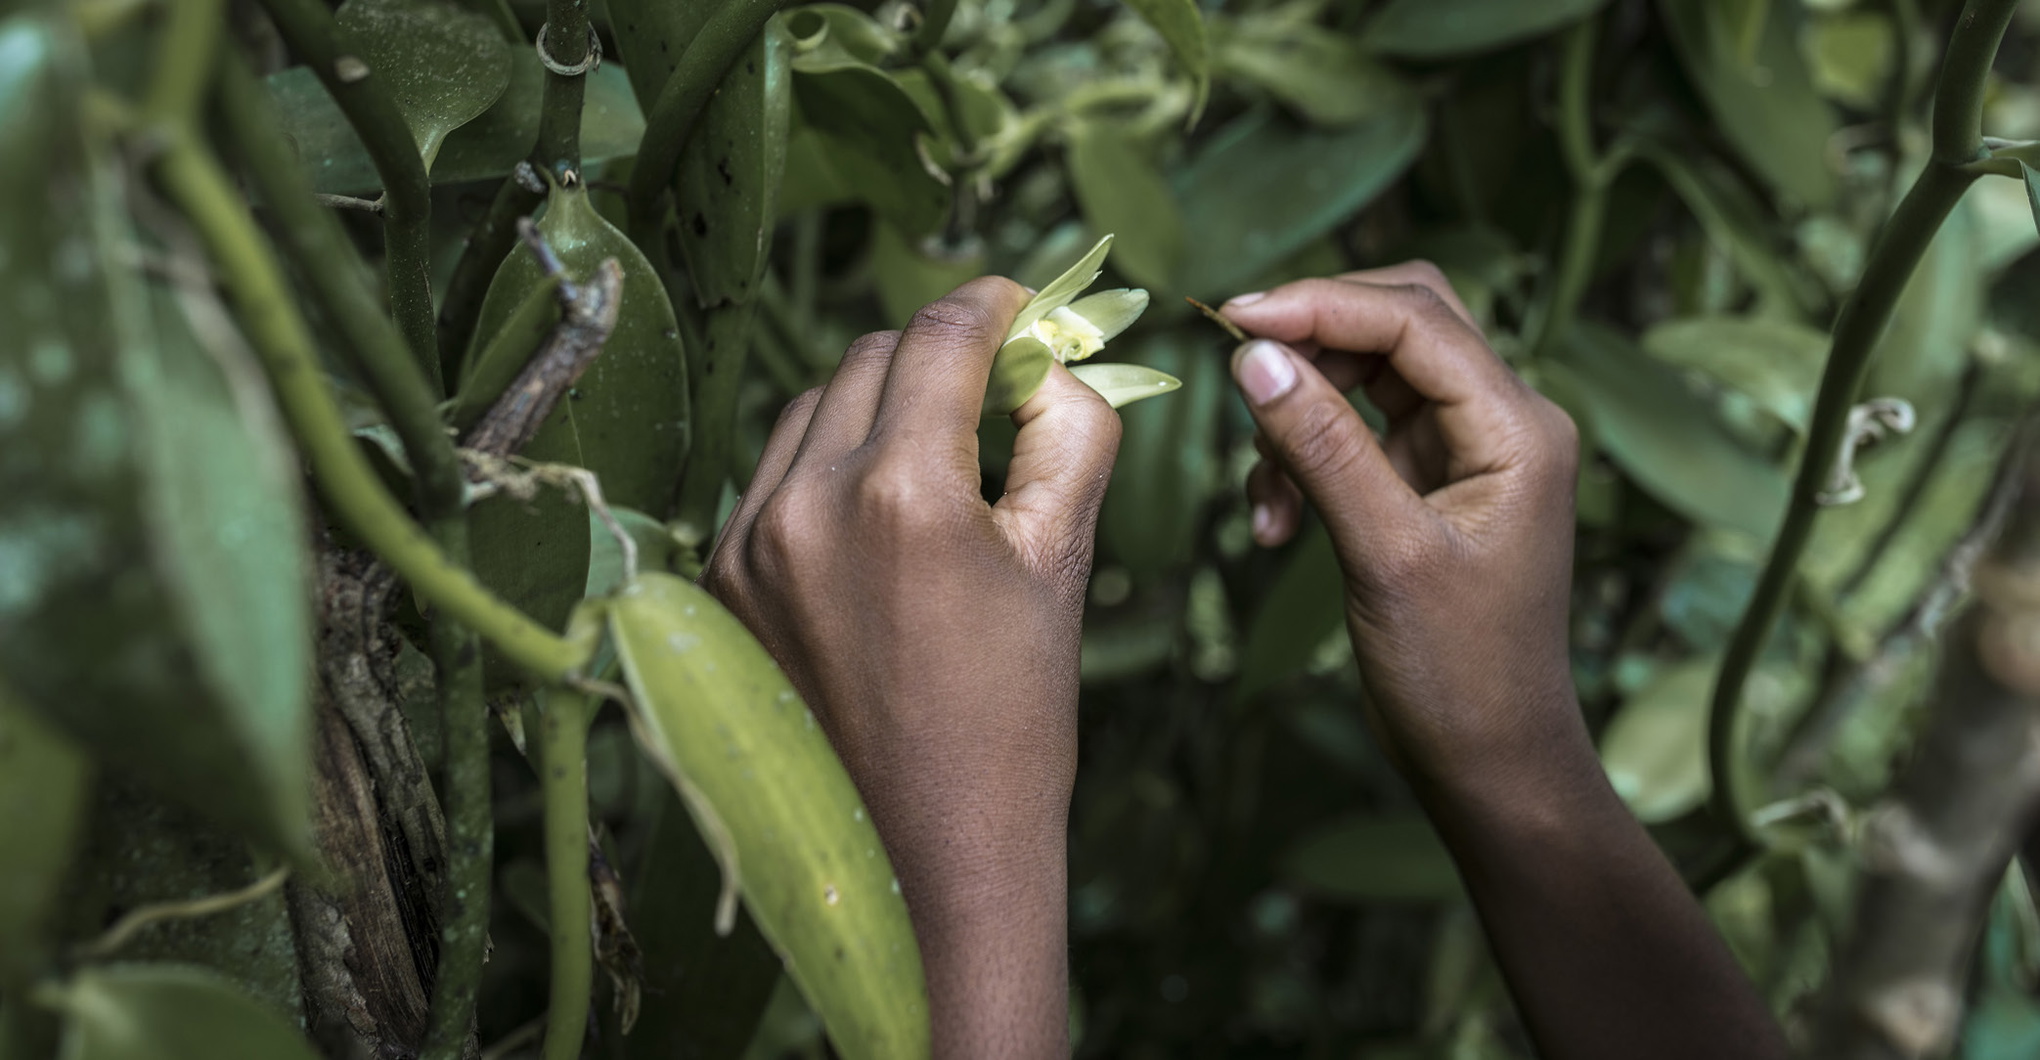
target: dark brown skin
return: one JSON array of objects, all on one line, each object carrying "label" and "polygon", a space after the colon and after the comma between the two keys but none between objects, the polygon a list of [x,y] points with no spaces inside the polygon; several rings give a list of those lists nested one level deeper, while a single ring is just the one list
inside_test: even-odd
[{"label": "dark brown skin", "polygon": [[[1257,541],[1274,547],[1294,535],[1306,498],[1323,514],[1345,572],[1347,612],[1375,731],[1416,788],[1458,862],[1521,1011],[1543,1055],[1556,1058],[1786,1057],[1777,1027],[1684,886],[1607,784],[1573,696],[1566,647],[1577,437],[1570,420],[1503,366],[1435,267],[1416,263],[1236,297],[1224,314],[1261,340],[1236,352],[1233,371],[1260,426],[1264,461],[1249,480]],[[1078,636],[1097,513],[1120,433],[1116,414],[1060,367],[1014,418],[1020,429],[1006,496],[992,506],[979,499],[975,426],[990,361],[1027,292],[1006,280],[986,277],[925,308],[904,332],[867,336],[851,347],[831,384],[792,403],[773,432],[755,479],[713,553],[704,581],[761,637],[820,716],[870,806],[908,897],[927,966],[936,1057],[1066,1056],[1065,831],[1075,768]],[[1358,385],[1392,418],[1387,438],[1376,440],[1339,392]]]}]

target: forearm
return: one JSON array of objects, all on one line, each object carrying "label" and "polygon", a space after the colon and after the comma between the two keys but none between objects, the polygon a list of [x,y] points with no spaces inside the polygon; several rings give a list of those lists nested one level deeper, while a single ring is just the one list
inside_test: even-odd
[{"label": "forearm", "polygon": [[1425,779],[1419,788],[1459,866],[1524,1021],[1543,1055],[1559,1059],[1786,1057],[1789,1051],[1768,1009],[1678,875],[1611,789],[1583,729],[1550,735],[1552,746],[1530,750],[1483,769]]}]

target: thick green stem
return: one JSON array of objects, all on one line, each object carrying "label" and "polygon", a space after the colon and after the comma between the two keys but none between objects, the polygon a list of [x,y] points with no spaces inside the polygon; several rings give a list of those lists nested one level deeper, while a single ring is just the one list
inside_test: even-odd
[{"label": "thick green stem", "polygon": [[[563,75],[548,68],[543,95],[538,136],[532,158],[533,164],[552,173],[554,179],[564,181],[568,173],[578,171],[581,161],[579,137],[586,80],[586,74]],[[573,67],[585,61],[590,51],[590,34],[585,0],[548,0],[544,44],[546,53],[558,66]]]},{"label": "thick green stem", "polygon": [[169,21],[161,35],[142,117],[151,124],[161,124],[180,129],[192,127],[210,82],[213,60],[219,49],[225,0],[191,0],[172,6]]},{"label": "thick green stem", "polygon": [[704,312],[704,339],[689,361],[690,386],[694,402],[692,413],[693,444],[683,474],[678,505],[672,524],[689,545],[702,545],[713,538],[724,483],[729,477],[735,443],[736,407],[757,299],[742,304],[717,306]]},{"label": "thick green stem", "polygon": [[562,680],[584,664],[591,649],[557,636],[487,591],[461,563],[443,553],[392,499],[355,444],[318,369],[315,346],[284,285],[284,271],[255,226],[230,178],[200,142],[181,129],[155,160],[156,176],[204,240],[250,342],[259,355],[322,493],[345,524],[431,604],[478,631],[511,660],[545,681]]},{"label": "thick green stem", "polygon": [[1795,583],[1798,564],[1810,537],[1830,475],[1844,447],[1850,413],[1873,354],[1900,296],[1939,228],[1978,174],[1962,167],[1982,155],[1981,104],[1990,66],[2018,0],[1970,0],[1949,43],[1935,100],[1933,156],[1873,245],[1862,279],[1846,301],[1839,316],[1790,504],[1754,593],[1729,644],[1710,706],[1709,745],[1713,814],[1730,826],[1747,851],[1762,845],[1749,820],[1763,789],[1744,757],[1746,718],[1741,694]]},{"label": "thick green stem", "polygon": [[628,215],[633,241],[656,261],[655,248],[661,244],[666,194],[674,181],[680,156],[704,109],[738,58],[751,46],[770,18],[789,0],[730,0],[705,24],[687,48],[647,116],[646,128],[632,171],[628,195]]},{"label": "thick green stem", "polygon": [[352,366],[367,385],[402,441],[415,478],[420,515],[428,522],[460,517],[464,483],[460,464],[437,411],[431,388],[399,333],[381,307],[366,271],[338,220],[315,200],[312,185],[288,144],[276,114],[261,84],[238,57],[229,53],[221,63],[217,101],[227,139],[272,218],[277,237],[306,279],[327,320],[343,336]]},{"label": "thick green stem", "polygon": [[[479,638],[445,608],[435,608],[430,616],[430,638],[439,684],[444,765],[441,794],[447,829],[448,866],[444,887],[439,955],[421,1060],[462,1060],[470,1039],[488,946],[488,921],[491,904],[494,830],[488,729]],[[465,567],[469,560],[466,515],[435,523],[435,537],[449,559]]]},{"label": "thick green stem", "polygon": [[544,695],[542,719],[542,748],[540,760],[551,944],[551,974],[548,1017],[541,1057],[545,1060],[572,1060],[579,1056],[586,1033],[592,986],[591,884],[588,873],[590,832],[585,739],[598,704],[579,690],[556,689]]},{"label": "thick green stem", "polygon": [[382,182],[386,263],[391,311],[414,356],[438,394],[444,392],[436,346],[429,272],[430,187],[425,164],[415,140],[384,78],[371,71],[361,74],[365,60],[325,5],[315,0],[262,0],[287,44],[313,71],[336,102],[366,150]]}]

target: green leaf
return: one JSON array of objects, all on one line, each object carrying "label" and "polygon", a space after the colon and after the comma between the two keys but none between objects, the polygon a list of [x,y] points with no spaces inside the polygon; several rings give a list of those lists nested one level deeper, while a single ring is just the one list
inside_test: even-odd
[{"label": "green leaf", "polygon": [[1417,813],[1352,818],[1315,829],[1288,848],[1281,861],[1283,877],[1320,896],[1364,903],[1443,903],[1463,900],[1464,890],[1452,858],[1429,821]]},{"label": "green leaf", "polygon": [[1399,106],[1409,90],[1401,78],[1387,66],[1373,58],[1360,40],[1296,18],[1287,8],[1243,17],[1228,25],[1219,36],[1215,63],[1227,78],[1257,85],[1316,125],[1347,125],[1368,119],[1383,108]]},{"label": "green leaf", "polygon": [[2033,210],[2036,228],[2040,228],[2040,171],[2036,171],[2033,166],[2022,160],[2020,166],[2024,179],[2030,204]]},{"label": "green leaf", "polygon": [[1718,384],[1750,398],[1757,405],[1802,435],[1805,431],[1829,346],[1826,333],[1798,323],[1749,317],[1704,317],[1670,321],[1653,328],[1642,339],[1643,350],[1672,367],[1699,372]]},{"label": "green leaf", "polygon": [[1645,144],[1638,155],[1660,172],[1712,241],[1733,262],[1738,272],[1757,290],[1764,310],[1775,315],[1806,316],[1820,301],[1820,294],[1804,276],[1787,266],[1788,255],[1771,234],[1774,224],[1766,207],[1759,203],[1726,167],[1715,160],[1662,144]]},{"label": "green leaf", "polygon": [[1204,20],[1195,0],[1126,0],[1127,5],[1160,34],[1196,87],[1189,120],[1194,124],[1204,108],[1209,92],[1210,64]]},{"label": "green leaf", "polygon": [[[40,974],[54,944],[66,893],[64,888],[85,824],[91,767],[78,747],[0,688],[0,850],[6,851],[7,870],[0,873],[0,982],[25,982]],[[0,49],[4,49],[4,29],[0,29]]]},{"label": "green leaf", "polygon": [[[611,515],[636,546],[638,571],[668,571],[678,546],[663,522],[641,512],[611,505]],[[605,596],[623,586],[625,573],[623,551],[613,532],[592,509],[588,514],[591,545],[585,593],[590,598]]]},{"label": "green leaf", "polygon": [[952,255],[942,246],[938,236],[911,240],[883,221],[873,224],[871,251],[874,279],[888,326],[903,328],[917,310],[985,272],[985,257],[982,242],[974,242],[966,252]]},{"label": "green leaf", "polygon": [[1232,286],[1263,273],[1367,205],[1413,162],[1425,140],[1425,112],[1414,97],[1406,97],[1370,119],[1340,130],[1305,130],[1266,111],[1247,114],[1222,129],[1174,179],[1186,232],[1193,235],[1176,287],[1211,300],[1234,292]]},{"label": "green leaf", "polygon": [[838,1050],[849,1059],[927,1056],[929,1031],[926,996],[917,943],[886,853],[853,784],[821,730],[769,655],[717,601],[688,581],[650,572],[608,604],[609,627],[631,691],[640,745],[674,783],[727,877],[827,1028]]},{"label": "green leaf", "polygon": [[1817,12],[1808,23],[1802,43],[1814,84],[1826,97],[1862,110],[1875,110],[1890,76],[1896,45],[1892,22],[1887,12],[1879,10]]},{"label": "green leaf", "polygon": [[385,86],[404,115],[429,170],[448,134],[481,115],[504,94],[511,80],[510,48],[488,17],[444,0],[348,0],[334,15],[340,27],[363,52],[371,76],[384,79]]},{"label": "green leaf", "polygon": [[1615,790],[1640,820],[1648,824],[1671,820],[1705,802],[1711,789],[1707,755],[1709,703],[1720,657],[1712,655],[1691,659],[1662,671],[1651,683],[1623,702],[1601,738],[1601,759]]},{"label": "green leaf", "polygon": [[1114,265],[1134,282],[1152,287],[1167,286],[1185,249],[1182,220],[1171,188],[1147,155],[1130,142],[1134,132],[1123,123],[1078,119],[1068,123],[1064,130],[1067,146],[1065,158],[1075,196],[1091,228],[1116,233],[1118,254]]},{"label": "green leaf", "polygon": [[[529,155],[536,141],[545,73],[532,49],[522,48],[512,54],[509,87],[483,114],[448,134],[432,166],[431,177],[437,185],[502,178]],[[272,75],[266,80],[287,130],[319,192],[335,194],[371,194],[381,186],[374,165],[339,109],[309,69],[297,66]],[[634,155],[645,124],[623,69],[606,63],[586,76],[580,143],[585,166]]]},{"label": "green leaf", "polygon": [[1804,206],[1822,207],[1834,199],[1837,183],[1824,152],[1837,124],[1832,108],[1817,94],[1797,43],[1798,15],[1783,6],[1771,12],[1753,58],[1748,60],[1738,42],[1738,28],[1718,0],[1660,0],[1664,21],[1686,69],[1728,140],[1756,172]]},{"label": "green leaf", "polygon": [[703,307],[747,302],[754,294],[768,262],[771,239],[777,220],[777,197],[786,162],[790,108],[789,41],[781,20],[774,18],[727,76],[707,107],[679,160],[676,193],[679,210],[679,242],[697,298]]},{"label": "green leaf", "polygon": [[839,46],[825,45],[809,51],[797,50],[792,62],[796,128],[788,149],[787,172],[796,178],[789,182],[781,207],[786,212],[841,201],[865,202],[907,236],[921,236],[933,231],[949,213],[950,193],[943,180],[930,172],[917,146],[937,125],[918,101],[892,75],[853,56]]},{"label": "green leaf", "polygon": [[1250,624],[1242,651],[1235,699],[1245,702],[1284,679],[1300,673],[1320,645],[1344,625],[1345,613],[1344,580],[1328,533],[1315,523],[1299,536]]},{"label": "green leaf", "polygon": [[1782,515],[1789,493],[1786,477],[1776,465],[1747,449],[1724,428],[1713,409],[1674,375],[1609,330],[1583,322],[1557,356],[1539,366],[1553,384],[1559,385],[1585,409],[1594,444],[1642,487],[1673,510],[1696,523],[1733,529],[1768,541]]},{"label": "green leaf", "polygon": [[1405,58],[1440,59],[1488,51],[1547,33],[1592,14],[1606,4],[1607,0],[1543,0],[1527,3],[1522,0],[1391,0],[1368,22],[1364,39],[1369,48],[1382,54]]},{"label": "green leaf", "polygon": [[1069,370],[1075,377],[1101,394],[1115,410],[1145,399],[1162,395],[1181,388],[1183,382],[1174,376],[1142,365],[1123,363],[1088,363],[1070,366]]},{"label": "green leaf", "polygon": [[52,1003],[66,1016],[62,1055],[68,1060],[318,1060],[318,1055],[285,1017],[241,993],[215,975],[194,967],[160,964],[89,967],[53,991]]}]

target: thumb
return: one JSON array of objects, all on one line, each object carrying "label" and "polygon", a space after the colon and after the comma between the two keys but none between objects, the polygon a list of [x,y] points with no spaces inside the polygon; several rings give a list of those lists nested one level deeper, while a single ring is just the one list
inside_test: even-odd
[{"label": "thumb", "polygon": [[1383,530],[1421,514],[1423,503],[1395,471],[1375,436],[1346,398],[1311,362],[1279,342],[1257,338],[1240,347],[1233,357],[1232,373],[1267,444],[1268,451],[1321,514],[1345,557],[1364,555],[1363,543],[1385,540]]},{"label": "thumb", "polygon": [[1088,570],[1092,539],[1105,490],[1110,478],[1122,430],[1118,414],[1099,393],[1076,378],[1062,364],[1054,364],[1038,392],[1012,414],[1018,431],[1004,494],[992,510],[1011,540],[1032,558],[1060,564],[1081,556],[1083,569]]}]

